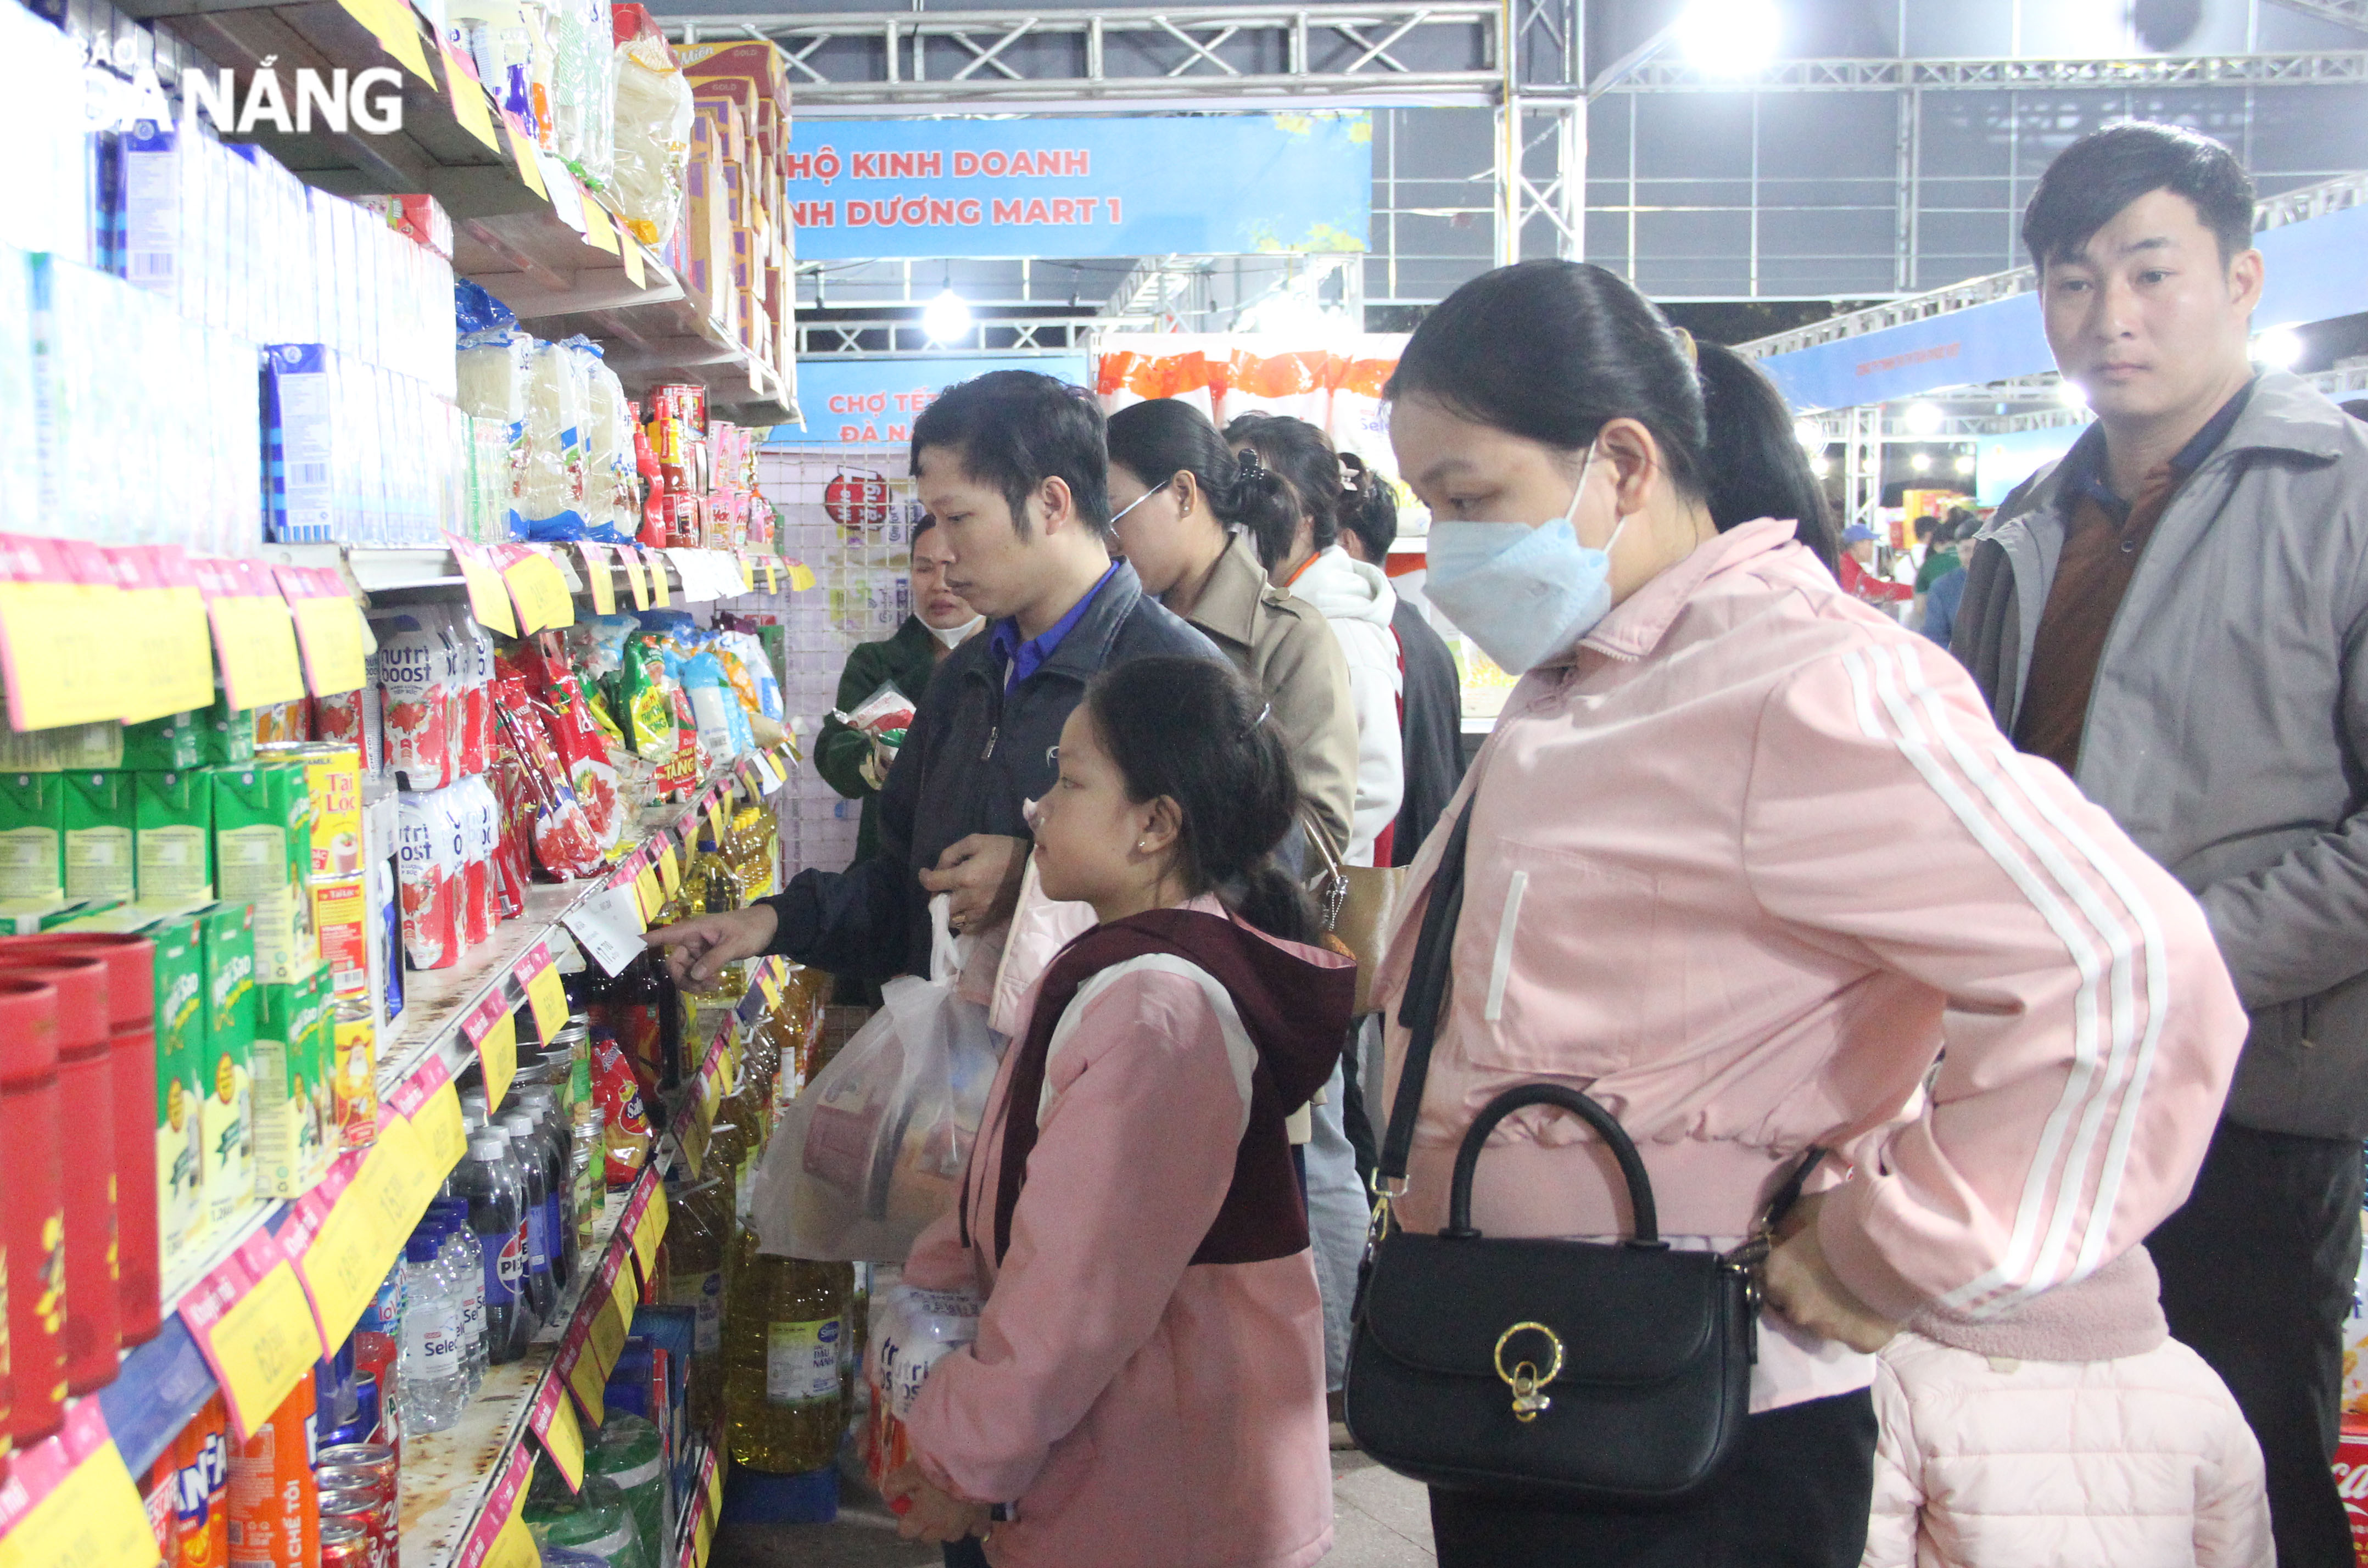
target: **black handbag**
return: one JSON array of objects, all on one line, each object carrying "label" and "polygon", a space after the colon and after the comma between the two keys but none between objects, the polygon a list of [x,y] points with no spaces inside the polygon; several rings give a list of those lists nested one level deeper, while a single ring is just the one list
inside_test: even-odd
[{"label": "black handbag", "polygon": [[[1712,1477],[1736,1440],[1748,1411],[1759,1299],[1751,1269],[1765,1254],[1767,1229],[1794,1197],[1820,1152],[1809,1151],[1746,1244],[1726,1255],[1675,1250],[1659,1239],[1652,1185],[1631,1140],[1600,1104],[1576,1089],[1542,1082],[1508,1090],[1484,1108],[1463,1140],[1453,1169],[1447,1228],[1434,1237],[1395,1228],[1388,1206],[1402,1185],[1447,984],[1471,816],[1469,806],[1452,831],[1424,916],[1400,1017],[1411,1038],[1375,1179],[1380,1197],[1358,1298],[1345,1394],[1346,1423],[1361,1449],[1384,1466],[1435,1486],[1603,1507],[1681,1502]],[[1631,1239],[1611,1244],[1485,1237],[1470,1224],[1472,1182],[1486,1139],[1508,1114],[1536,1104],[1558,1107],[1584,1119],[1616,1158],[1632,1209]]]}]

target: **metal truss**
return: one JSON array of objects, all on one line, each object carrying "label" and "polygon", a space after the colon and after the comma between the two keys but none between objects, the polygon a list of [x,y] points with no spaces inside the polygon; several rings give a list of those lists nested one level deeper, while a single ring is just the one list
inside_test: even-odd
[{"label": "metal truss", "polygon": [[2368,0],[2271,0],[2288,10],[2347,27],[2359,31],[2368,32]]},{"label": "metal truss", "polygon": [[947,343],[930,340],[917,319],[886,319],[825,323],[801,322],[796,326],[799,357],[828,357],[836,358],[903,358],[941,356],[950,352],[982,351],[1019,356],[1072,354],[1085,351],[1091,332],[1112,329],[1147,331],[1156,329],[1156,318],[1149,316],[1008,317],[987,314],[974,317],[972,329],[957,341]]},{"label": "metal truss", "polygon": [[2368,51],[2101,59],[1807,59],[1779,62],[1758,73],[1740,75],[1706,73],[1680,58],[1664,56],[1640,62],[1605,90],[1617,93],[1699,92],[1974,90],[2118,90],[2205,86],[2337,85],[2368,83]]},{"label": "metal truss", "polygon": [[1493,0],[1380,0],[1374,4],[1153,7],[1095,11],[970,11],[664,17],[668,35],[688,41],[744,38],[775,41],[786,54],[793,91],[802,105],[830,108],[1114,100],[1241,98],[1396,97],[1430,103],[1494,104],[1502,83],[1497,41],[1506,8]]}]

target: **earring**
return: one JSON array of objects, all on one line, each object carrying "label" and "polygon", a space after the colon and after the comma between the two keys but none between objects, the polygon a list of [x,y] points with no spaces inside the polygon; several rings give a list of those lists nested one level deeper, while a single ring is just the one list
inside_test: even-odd
[{"label": "earring", "polygon": [[1145,853],[1145,844],[1144,839],[1139,838],[1135,846],[1135,849],[1138,854]]}]

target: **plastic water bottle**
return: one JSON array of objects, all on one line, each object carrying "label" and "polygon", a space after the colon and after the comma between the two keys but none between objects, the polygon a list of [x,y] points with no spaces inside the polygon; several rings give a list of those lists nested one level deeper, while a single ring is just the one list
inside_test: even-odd
[{"label": "plastic water bottle", "polygon": [[556,1310],[558,1290],[552,1270],[548,1169],[531,1113],[522,1108],[505,1113],[498,1120],[510,1138],[511,1152],[523,1176],[529,1245],[529,1290],[538,1328],[551,1322]]},{"label": "plastic water bottle", "polygon": [[440,1224],[431,1223],[415,1231],[405,1247],[405,1303],[398,1364],[398,1381],[403,1420],[406,1432],[434,1432],[452,1426],[466,1398],[461,1359],[461,1314],[450,1279],[437,1263],[443,1233]]},{"label": "plastic water bottle", "polygon": [[468,1224],[481,1249],[482,1282],[485,1304],[485,1356],[489,1366],[518,1360],[531,1334],[524,1324],[518,1292],[525,1280],[526,1253],[518,1191],[508,1160],[507,1134],[490,1128],[471,1139],[469,1158],[460,1168],[468,1206]]},{"label": "plastic water bottle", "polygon": [[429,1212],[444,1221],[448,1231],[439,1257],[460,1301],[464,1376],[468,1397],[473,1398],[482,1384],[487,1362],[485,1307],[483,1250],[468,1223],[468,1203],[464,1199],[432,1203]]}]

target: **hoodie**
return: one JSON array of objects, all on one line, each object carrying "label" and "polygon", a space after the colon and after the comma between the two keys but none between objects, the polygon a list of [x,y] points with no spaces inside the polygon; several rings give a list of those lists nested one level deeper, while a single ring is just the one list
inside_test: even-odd
[{"label": "hoodie", "polygon": [[904,1278],[927,1289],[974,1288],[985,1300],[975,1344],[936,1363],[907,1421],[916,1460],[934,1483],[968,1499],[1016,1505],[986,1547],[996,1565],[1302,1568],[1330,1551],[1332,1528],[1321,1305],[1281,1119],[1328,1077],[1345,1037],[1354,976],[1349,960],[1262,936],[1205,899],[1098,927],[1066,948],[1040,981],[1026,1029],[1006,1054],[985,1108],[958,1206],[917,1240]]},{"label": "hoodie", "polygon": [[1312,556],[1288,585],[1289,594],[1318,610],[1328,621],[1348,664],[1350,701],[1356,717],[1358,760],[1350,842],[1344,858],[1351,865],[1372,866],[1376,837],[1396,819],[1405,790],[1399,707],[1402,686],[1398,644],[1391,624],[1398,599],[1383,571],[1354,559],[1336,543]]}]

